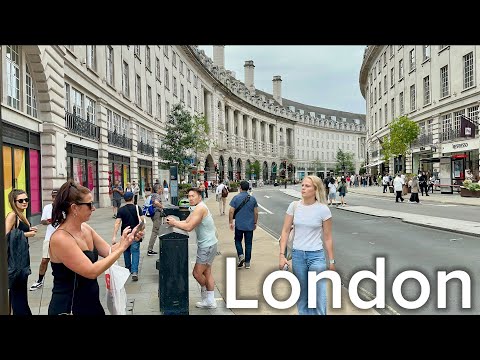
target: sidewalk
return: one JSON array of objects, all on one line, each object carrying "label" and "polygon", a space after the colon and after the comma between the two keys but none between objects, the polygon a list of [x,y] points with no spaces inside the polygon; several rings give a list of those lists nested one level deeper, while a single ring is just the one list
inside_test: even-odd
[{"label": "sidewalk", "polygon": [[[338,209],[348,211],[379,217],[388,217],[401,219],[404,222],[427,227],[450,231],[463,234],[475,236],[480,236],[480,222],[458,220],[454,220],[447,218],[423,215],[411,214],[406,212],[378,209],[366,206],[355,206],[347,205],[342,207],[338,207]],[[367,194],[371,196],[375,196],[392,197],[393,194],[387,193],[382,193],[382,188],[378,187],[371,187],[369,188],[349,188],[349,192],[360,194]],[[296,198],[301,198],[301,194],[298,190],[291,189],[280,189],[283,193]],[[435,196],[430,196],[432,201],[443,202],[439,195]],[[458,195],[458,198],[451,198],[459,201],[461,199],[480,201],[476,198],[463,198]],[[378,194],[374,189],[380,190]],[[457,205],[462,203],[456,202]]]},{"label": "sidewalk", "polygon": [[[215,294],[218,308],[209,310],[196,308],[195,303],[200,300],[200,287],[191,274],[196,258],[196,241],[194,232],[190,234],[189,243],[189,315],[242,315],[246,314],[257,315],[273,314],[278,315],[297,314],[295,306],[284,310],[280,310],[270,307],[263,298],[263,283],[265,278],[278,268],[278,240],[259,227],[254,233],[254,243],[252,255],[251,269],[236,269],[236,299],[247,299],[258,300],[258,309],[227,309],[225,301],[226,293],[226,257],[237,257],[233,238],[233,234],[228,225],[228,205],[225,216],[220,216],[218,206],[212,193],[209,198],[204,200],[211,211],[219,234],[218,255],[215,260],[213,267],[213,275],[216,283]],[[147,220],[146,236],[141,245],[140,253],[139,278],[138,282],[132,282],[130,278],[125,285],[128,298],[128,313],[136,315],[160,315],[158,292],[158,271],[155,267],[158,256],[146,256],[152,225],[151,221]],[[50,264],[45,277],[44,287],[35,291],[28,291],[29,303],[33,314],[47,315],[53,282]],[[114,221],[111,208],[102,208],[96,210],[89,223],[106,241],[110,242],[113,232]],[[39,224],[39,230],[36,237],[30,239],[30,252],[32,273],[29,278],[28,287],[37,279],[39,266],[42,254],[42,245],[46,227]],[[329,314],[336,315],[368,315],[377,314],[376,310],[361,310],[356,308],[350,303],[347,289],[342,287],[342,309],[329,309]],[[279,280],[272,285],[272,292],[277,300],[286,300],[290,294],[290,286],[286,280]],[[100,292],[100,297],[102,304],[106,310],[104,274],[98,277]],[[236,193],[231,193],[227,200],[227,205],[230,200]],[[119,260],[120,265],[124,266],[123,255]],[[153,250],[158,251],[158,239]]]}]

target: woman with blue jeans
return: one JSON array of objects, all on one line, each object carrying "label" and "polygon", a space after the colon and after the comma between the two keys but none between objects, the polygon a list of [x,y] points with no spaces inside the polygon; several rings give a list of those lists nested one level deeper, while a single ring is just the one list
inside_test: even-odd
[{"label": "woman with blue jeans", "polygon": [[[317,274],[328,269],[335,271],[332,232],[332,215],[327,203],[325,189],[321,179],[316,176],[308,176],[303,179],[301,192],[302,200],[291,203],[287,210],[284,221],[280,243],[279,268],[283,269],[284,265],[288,263],[285,257],[285,251],[290,230],[294,224],[294,233],[292,257],[292,270],[300,284],[300,296],[297,303],[298,315],[327,315],[327,292],[326,279],[319,280],[316,284],[317,299],[315,308],[308,308],[308,272],[314,270]],[[325,249],[329,260],[327,265]]]}]

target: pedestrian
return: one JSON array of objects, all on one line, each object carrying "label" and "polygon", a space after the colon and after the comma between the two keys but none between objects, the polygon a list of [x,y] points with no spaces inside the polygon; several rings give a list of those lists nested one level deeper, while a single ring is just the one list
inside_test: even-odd
[{"label": "pedestrian", "polygon": [[[245,263],[245,269],[250,269],[251,257],[252,252],[253,232],[256,228],[258,219],[258,205],[255,197],[248,194],[249,184],[247,181],[241,181],[240,186],[240,193],[234,196],[230,202],[229,219],[230,230],[235,230],[234,240],[238,258],[237,268],[242,268]],[[244,239],[245,245],[245,253],[242,244],[242,239]]]},{"label": "pedestrian", "polygon": [[346,204],[345,200],[344,199],[348,191],[347,188],[347,183],[345,178],[343,177],[342,177],[339,185],[338,190],[341,202],[341,206],[345,206]]},{"label": "pedestrian", "polygon": [[219,207],[220,215],[225,215],[226,201],[229,192],[228,191],[228,187],[224,184],[222,180],[219,180],[219,183],[216,189],[216,198],[219,203]]},{"label": "pedestrian", "polygon": [[[327,269],[335,271],[332,231],[332,215],[326,200],[324,186],[320,178],[310,175],[303,178],[301,192],[302,200],[290,203],[285,215],[280,242],[279,269],[283,269],[288,262],[285,256],[287,241],[292,225],[294,225],[294,234],[292,254],[292,270],[300,284],[300,294],[297,305],[299,315],[327,315],[327,287],[326,278],[316,282],[316,308],[308,308],[308,284],[309,272],[313,271],[317,274]],[[325,250],[329,260],[327,265]]]},{"label": "pedestrian", "polygon": [[416,202],[418,205],[419,201],[419,194],[418,196],[419,190],[419,186],[418,177],[416,176],[415,175],[411,181],[411,192],[410,203]]},{"label": "pedestrian", "polygon": [[134,179],[132,182],[132,188],[134,196],[134,205],[137,205],[139,192],[140,192],[140,188]]},{"label": "pedestrian", "polygon": [[206,180],[204,180],[205,194],[205,198],[208,198],[209,182]]},{"label": "pedestrian", "polygon": [[201,195],[201,191],[197,188],[193,188],[188,191],[188,196],[190,204],[194,209],[185,221],[180,221],[171,216],[166,217],[167,224],[176,227],[185,231],[191,231],[195,229],[197,241],[197,251],[196,262],[193,271],[193,276],[201,287],[201,301],[196,303],[196,307],[202,308],[213,309],[218,307],[214,295],[214,290],[215,284],[212,272],[212,265],[217,252],[217,245],[218,241],[216,233],[216,229],[211,212],[202,200]]},{"label": "pedestrian", "polygon": [[[135,239],[139,239],[143,236],[143,232],[127,227],[122,234],[121,240],[115,245],[110,246],[95,230],[86,223],[91,217],[95,209],[92,195],[89,189],[70,180],[61,186],[53,205],[52,225],[57,228],[50,238],[50,255],[53,278],[53,284],[52,295],[48,310],[49,315],[71,314],[76,315],[106,315],[100,300],[100,293],[97,278],[110,268]],[[98,260],[99,255],[103,258]]]},{"label": "pedestrian", "polygon": [[113,214],[113,218],[116,219],[118,210],[119,209],[121,205],[121,201],[124,193],[123,189],[118,180],[116,180],[114,185],[112,188],[112,198]]},{"label": "pedestrian", "polygon": [[49,250],[50,238],[55,229],[52,225],[52,215],[53,203],[55,200],[58,190],[53,189],[51,193],[52,203],[46,205],[43,209],[42,213],[41,222],[43,225],[47,225],[47,228],[42,248],[42,257],[41,262],[39,268],[39,273],[38,280],[31,286],[29,290],[32,291],[36,290],[42,287],[44,283],[44,277],[46,273],[49,261],[50,261]]},{"label": "pedestrian", "polygon": [[169,189],[167,181],[164,178],[163,185],[163,191],[166,203],[167,202],[169,201]]},{"label": "pedestrian", "polygon": [[151,185],[148,183],[146,183],[144,190],[144,198],[145,200],[151,195],[152,191]]},{"label": "pedestrian", "polygon": [[[8,213],[5,219],[5,234],[8,234],[15,228],[19,229],[27,239],[35,236],[37,232],[37,227],[31,225],[27,218],[25,213],[28,207],[29,201],[28,195],[24,190],[18,189],[13,189],[8,196],[8,200],[12,211]],[[15,315],[32,315],[28,302],[27,288],[28,277],[31,272],[29,264],[27,268],[21,269],[11,284],[9,278],[9,303],[10,311]],[[28,250],[26,253],[16,254],[10,254],[15,257],[21,255],[23,262],[29,263],[30,256]],[[18,262],[16,257],[14,262]]]},{"label": "pedestrian", "polygon": [[159,180],[160,179],[156,179],[154,184],[153,187],[153,192],[156,193],[158,188],[159,187],[161,186]]},{"label": "pedestrian", "polygon": [[162,223],[162,214],[163,204],[162,206],[163,186],[156,186],[156,192],[151,195],[151,204],[153,204],[155,211],[154,215],[151,218],[153,223],[151,236],[149,242],[148,246],[147,255],[150,256],[156,255],[159,253],[153,250],[159,231],[160,227]]},{"label": "pedestrian", "polygon": [[337,187],[336,186],[334,177],[332,177],[329,182],[328,187],[328,191],[329,205],[333,205],[333,200],[335,200],[335,205],[337,205],[338,204],[336,198]]},{"label": "pedestrian", "polygon": [[399,198],[400,199],[402,203],[404,200],[402,196],[403,192],[403,188],[404,182],[401,177],[400,173],[398,173],[393,182],[394,191],[396,192],[396,197],[395,202],[397,203],[399,202]]},{"label": "pedestrian", "polygon": [[[116,240],[118,229],[121,224],[121,231],[122,235],[126,227],[135,228],[142,220],[145,224],[145,217],[140,206],[133,204],[133,199],[134,195],[133,192],[126,192],[124,195],[125,205],[119,209],[115,223],[113,232],[112,245],[116,244]],[[125,267],[131,271],[132,281],[138,281],[138,270],[140,255],[140,244],[143,239],[139,239],[138,241],[134,241],[123,253],[124,257]]]},{"label": "pedestrian", "polygon": [[133,194],[133,188],[130,182],[128,182],[127,181],[126,186],[124,190],[125,194],[127,192],[132,192]]}]

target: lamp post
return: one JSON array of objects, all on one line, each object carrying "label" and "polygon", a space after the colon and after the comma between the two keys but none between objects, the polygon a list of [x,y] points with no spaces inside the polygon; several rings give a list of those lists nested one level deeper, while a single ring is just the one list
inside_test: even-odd
[{"label": "lamp post", "polygon": [[285,174],[285,190],[287,187],[288,171],[287,166],[287,161],[286,159],[284,164]]}]

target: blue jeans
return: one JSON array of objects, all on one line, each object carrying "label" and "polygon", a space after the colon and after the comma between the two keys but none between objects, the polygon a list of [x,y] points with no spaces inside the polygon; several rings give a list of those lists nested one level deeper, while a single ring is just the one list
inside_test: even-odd
[{"label": "blue jeans", "polygon": [[138,275],[138,271],[140,252],[140,242],[136,241],[134,241],[123,253],[124,257],[125,267],[129,269],[131,273],[137,273]]},{"label": "blue jeans", "polygon": [[244,253],[242,244],[242,240],[244,237],[245,241],[245,262],[250,264],[252,248],[253,234],[253,230],[251,231],[246,231],[240,230],[235,227],[235,245],[237,252],[238,257]]},{"label": "blue jeans", "polygon": [[306,251],[295,249],[292,250],[292,269],[293,273],[297,278],[300,284],[300,296],[297,305],[299,315],[326,315],[327,311],[327,287],[326,278],[316,282],[316,291],[317,293],[316,308],[308,308],[308,271],[315,271],[317,274],[327,269],[324,250],[312,251]]}]

